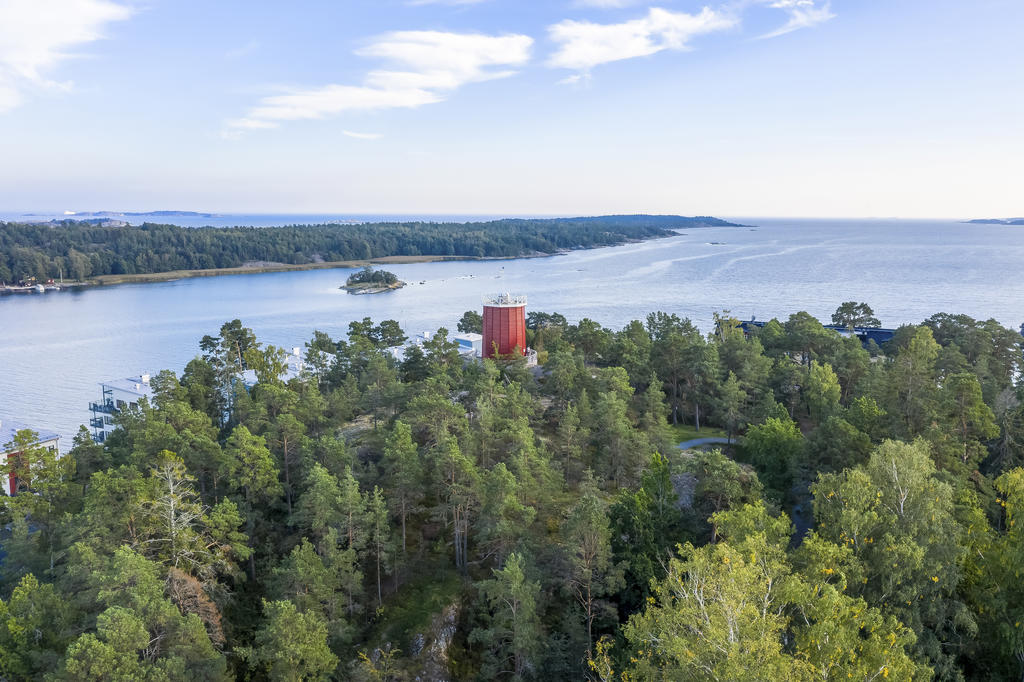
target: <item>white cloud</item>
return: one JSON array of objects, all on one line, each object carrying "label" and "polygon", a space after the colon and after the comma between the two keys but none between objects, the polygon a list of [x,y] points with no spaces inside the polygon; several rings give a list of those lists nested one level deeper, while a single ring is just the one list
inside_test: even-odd
[{"label": "white cloud", "polygon": [[1,0],[0,5],[0,111],[9,110],[23,102],[25,91],[69,88],[70,84],[51,81],[47,75],[62,62],[78,56],[71,49],[103,38],[106,24],[127,19],[133,13],[129,7],[107,0]]},{"label": "white cloud", "polygon": [[533,39],[523,35],[492,36],[477,34],[460,34],[429,31],[406,31],[389,34],[377,42],[357,52],[362,56],[381,58],[408,67],[408,71],[372,71],[366,80],[369,84],[385,89],[414,87],[445,90],[457,88],[464,84],[511,76],[515,71],[505,67],[522,65],[528,61]]},{"label": "white cloud", "polygon": [[363,140],[376,140],[384,136],[377,133],[371,133],[357,132],[346,130],[342,130],[343,135],[353,138]]},{"label": "white cloud", "polygon": [[590,81],[590,75],[587,73],[574,73],[558,81],[557,84],[562,85],[566,85],[582,87],[588,85]]},{"label": "white cloud", "polygon": [[401,89],[389,90],[360,86],[327,85],[322,87],[296,91],[291,93],[266,97],[243,118],[230,122],[230,128],[261,129],[277,127],[279,122],[308,119],[317,119],[349,111],[371,110],[393,108],[413,108],[426,104],[440,101],[438,95],[419,89]]},{"label": "white cloud", "polygon": [[275,127],[283,121],[323,118],[345,112],[417,107],[442,101],[448,93],[466,84],[506,77],[515,73],[515,68],[528,62],[533,40],[525,35],[492,36],[479,34],[462,34],[431,31],[391,32],[356,53],[361,56],[379,58],[396,68],[370,71],[361,85],[329,85],[265,97],[243,117],[226,123],[230,132]]},{"label": "white cloud", "polygon": [[812,27],[825,22],[837,16],[832,13],[829,0],[825,0],[820,4],[815,0],[766,0],[769,7],[785,11],[789,16],[787,23],[775,30],[759,37],[764,38],[770,38],[779,36],[799,29]]},{"label": "white cloud", "polygon": [[650,55],[666,50],[688,50],[690,39],[698,35],[730,28],[736,24],[736,18],[705,7],[700,13],[694,14],[651,8],[645,17],[616,24],[599,24],[587,21],[565,20],[548,28],[550,38],[561,46],[548,62],[548,66],[585,71],[604,63]]}]

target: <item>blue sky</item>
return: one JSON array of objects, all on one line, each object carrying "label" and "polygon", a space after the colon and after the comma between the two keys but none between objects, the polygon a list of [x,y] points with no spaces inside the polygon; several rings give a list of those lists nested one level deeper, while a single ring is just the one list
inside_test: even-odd
[{"label": "blue sky", "polygon": [[0,210],[167,209],[246,212],[557,214],[648,212],[740,216],[1015,217],[1024,213],[1024,4],[1015,0],[727,0],[719,2],[606,0],[293,0],[0,0]]}]

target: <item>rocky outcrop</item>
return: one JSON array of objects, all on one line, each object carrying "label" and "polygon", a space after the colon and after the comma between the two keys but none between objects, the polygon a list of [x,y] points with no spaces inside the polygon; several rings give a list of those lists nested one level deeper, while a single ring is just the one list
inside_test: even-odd
[{"label": "rocky outcrop", "polygon": [[451,678],[449,670],[449,651],[457,631],[459,608],[458,604],[451,604],[445,608],[433,618],[429,630],[425,635],[419,634],[413,638],[413,650],[419,645],[420,650],[418,655],[412,654],[418,659],[421,666],[413,678],[418,682],[448,682]]},{"label": "rocky outcrop", "polygon": [[686,472],[672,475],[671,480],[674,491],[677,497],[677,508],[684,510],[692,508],[698,480],[692,473]]}]

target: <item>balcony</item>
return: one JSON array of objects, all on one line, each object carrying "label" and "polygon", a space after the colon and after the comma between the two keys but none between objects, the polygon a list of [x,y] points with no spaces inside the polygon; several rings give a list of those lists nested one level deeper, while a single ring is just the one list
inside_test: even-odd
[{"label": "balcony", "polygon": [[104,422],[102,417],[93,417],[89,422],[91,427],[97,429],[104,429]]},{"label": "balcony", "polygon": [[98,403],[90,402],[90,410],[94,413],[113,415],[119,413],[113,402]]}]

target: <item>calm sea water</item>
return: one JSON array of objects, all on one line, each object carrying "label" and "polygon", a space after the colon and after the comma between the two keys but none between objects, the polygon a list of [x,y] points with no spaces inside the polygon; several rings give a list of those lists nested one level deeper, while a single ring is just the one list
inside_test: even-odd
[{"label": "calm sea water", "polygon": [[99,398],[99,381],[169,368],[178,371],[197,353],[200,336],[216,333],[222,323],[236,317],[254,329],[261,341],[285,347],[301,346],[316,328],[341,337],[353,318],[397,319],[408,333],[454,326],[464,310],[480,308],[483,294],[508,291],[529,296],[529,309],[562,312],[571,322],[587,316],[615,329],[656,309],[689,317],[708,330],[714,312],[726,309],[738,317],[766,319],[804,309],[825,320],[842,300],[868,301],[886,326],[918,322],[937,312],[961,312],[1017,328],[1024,320],[1024,228],[917,221],[789,221],[748,219],[756,228],[703,228],[662,240],[544,258],[507,261],[434,263],[388,266],[411,286],[378,296],[351,296],[338,289],[349,272],[336,270],[230,276],[92,289],[73,293],[0,297],[0,417],[17,419],[70,436],[88,419],[88,402]]}]

